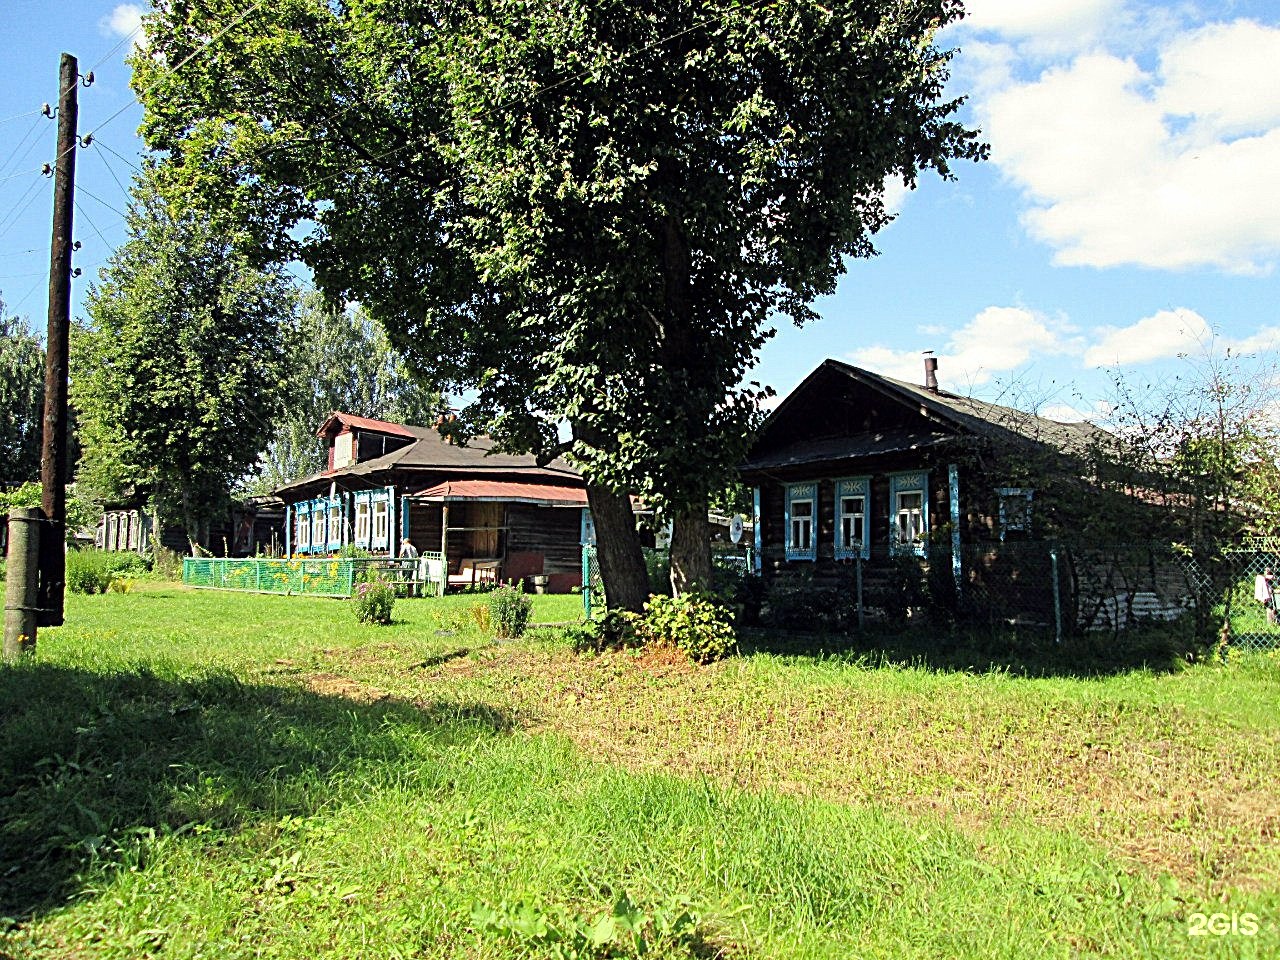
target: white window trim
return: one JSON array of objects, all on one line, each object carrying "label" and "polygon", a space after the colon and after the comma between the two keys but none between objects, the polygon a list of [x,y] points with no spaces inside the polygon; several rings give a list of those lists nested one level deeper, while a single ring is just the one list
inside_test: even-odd
[{"label": "white window trim", "polygon": [[[788,484],[785,490],[785,508],[784,512],[785,532],[785,552],[787,560],[816,560],[818,497],[818,484],[814,482]],[[796,519],[808,519],[808,546],[801,547],[794,542],[793,536]],[[793,516],[793,508],[798,503],[809,503],[810,511],[808,518],[797,518]]]},{"label": "white window trim", "polygon": [[[869,558],[870,548],[870,477],[855,477],[839,479],[835,483],[835,526],[834,535],[836,559]],[[862,520],[862,539],[855,547],[847,546],[844,542],[845,518],[859,515]],[[861,513],[846,513],[844,509],[845,499],[861,498],[862,502]]]},{"label": "white window trim", "polygon": [[356,546],[367,549],[370,545],[371,531],[371,507],[368,497],[358,497],[355,506],[355,525],[354,542]]},{"label": "white window trim", "polygon": [[[890,475],[890,541],[893,551],[899,553],[912,552],[922,556],[926,554],[930,526],[927,472],[922,470]],[[899,520],[904,511],[901,505],[901,497],[917,493],[920,497],[919,519],[920,526],[918,539],[905,543],[899,539]]]},{"label": "white window trim", "polygon": [[309,510],[303,511],[295,505],[294,520],[295,552],[309,552],[311,541],[311,518]]},{"label": "white window trim", "polygon": [[322,552],[327,549],[327,530],[326,525],[327,511],[321,502],[312,502],[312,552]]},{"label": "white window trim", "polygon": [[389,518],[390,504],[388,500],[380,498],[372,501],[372,524],[371,549],[385,549],[390,547],[390,535]]},{"label": "white window trim", "polygon": [[[999,523],[999,539],[1004,542],[1007,532],[1021,532],[1030,534],[1032,518],[1032,503],[1034,492],[1034,488],[1008,487],[997,488]],[[1021,518],[1015,520],[1007,515],[1006,502],[1018,498],[1025,498],[1021,508],[1023,513]]]}]

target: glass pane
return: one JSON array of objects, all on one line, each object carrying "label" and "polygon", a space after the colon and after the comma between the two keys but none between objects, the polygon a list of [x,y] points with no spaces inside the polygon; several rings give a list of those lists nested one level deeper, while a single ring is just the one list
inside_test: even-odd
[{"label": "glass pane", "polygon": [[813,505],[811,501],[795,501],[792,505],[792,513],[793,517],[811,517]]}]

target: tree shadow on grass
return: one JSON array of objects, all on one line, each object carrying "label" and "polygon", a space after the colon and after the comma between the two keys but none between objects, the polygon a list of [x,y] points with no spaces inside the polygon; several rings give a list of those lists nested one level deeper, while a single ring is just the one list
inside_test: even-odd
[{"label": "tree shadow on grass", "polygon": [[316,812],[334,796],[334,784],[383,764],[409,761],[414,738],[387,735],[388,726],[428,733],[434,750],[496,736],[512,727],[511,717],[487,705],[438,701],[411,704],[390,699],[365,704],[296,687],[245,684],[227,672],[208,672],[192,677],[161,675],[144,669],[104,673],[40,663],[0,668],[0,874],[0,917],[22,919],[62,904],[89,880],[85,870],[92,862],[116,859],[126,838],[151,831],[162,834],[202,824],[218,831]]},{"label": "tree shadow on grass", "polygon": [[742,652],[825,659],[838,657],[872,667],[913,666],[944,672],[986,673],[1000,672],[1023,677],[1097,678],[1142,670],[1160,673],[1173,672],[1209,652],[1180,634],[1151,626],[1120,633],[1065,637],[1058,642],[1049,634],[1010,631],[1006,633],[932,631],[920,629],[902,632],[874,628],[850,635],[806,633],[761,628],[741,630],[739,647]]}]

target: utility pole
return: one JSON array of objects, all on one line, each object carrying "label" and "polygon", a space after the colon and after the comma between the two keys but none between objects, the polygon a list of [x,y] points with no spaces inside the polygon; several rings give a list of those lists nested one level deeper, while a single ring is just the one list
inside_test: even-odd
[{"label": "utility pole", "polygon": [[77,58],[64,52],[60,63],[57,152],[54,167],[54,202],[49,285],[46,371],[41,474],[44,518],[40,541],[39,626],[55,626],[63,624],[68,428],[68,349],[71,303],[73,210],[77,138],[79,73]]}]

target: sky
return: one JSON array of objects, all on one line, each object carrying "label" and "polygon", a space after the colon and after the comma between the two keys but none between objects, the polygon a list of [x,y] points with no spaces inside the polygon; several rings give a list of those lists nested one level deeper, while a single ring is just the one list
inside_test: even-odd
[{"label": "sky", "polygon": [[[956,50],[948,96],[967,98],[959,116],[991,145],[988,162],[956,165],[950,182],[927,171],[913,190],[887,185],[898,218],[877,237],[878,257],[852,262],[835,292],[815,304],[821,319],[802,328],[782,325],[750,375],[785,394],[828,356],[919,383],[924,350],[936,352],[942,387],[1071,420],[1103,412],[1115,374],[1136,385],[1167,382],[1209,351],[1243,351],[1273,365],[1280,329],[1280,15],[1275,0],[1149,3],[1132,0],[968,0],[966,20],[945,30],[938,42]],[[80,90],[80,130],[95,137],[77,157],[76,265],[84,272],[72,285],[77,316],[89,281],[123,239],[127,187],[142,146],[135,136],[142,109],[132,101],[124,59],[146,4],[113,0],[0,0],[0,201],[0,295],[12,311],[44,326],[52,188],[39,167],[54,158],[55,123],[39,114],[43,102],[56,103],[59,54],[73,52],[95,83]]]}]

